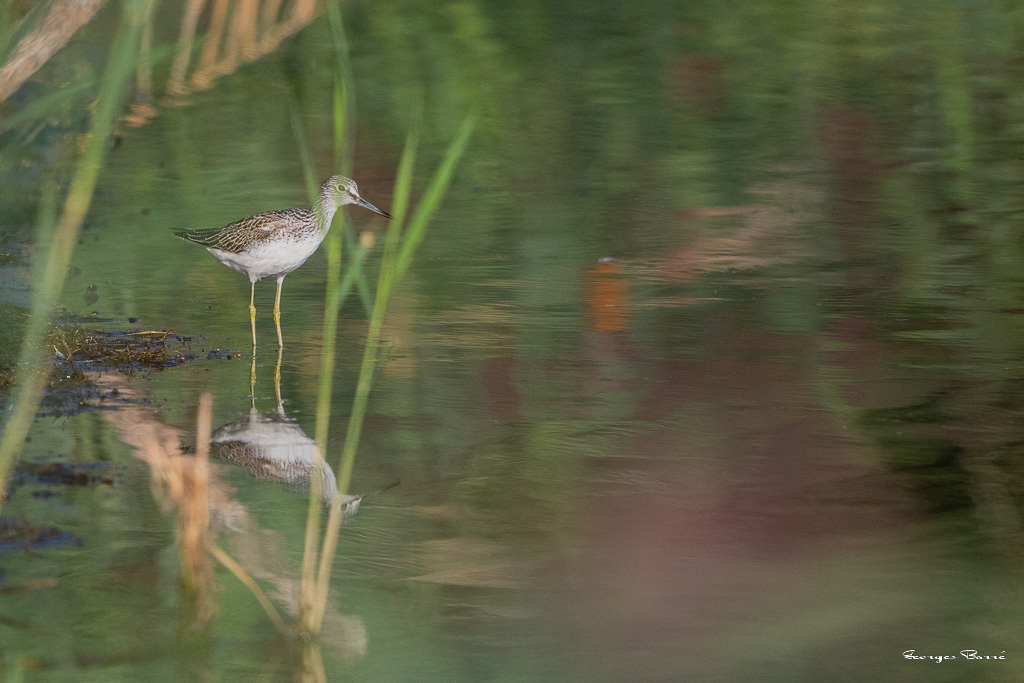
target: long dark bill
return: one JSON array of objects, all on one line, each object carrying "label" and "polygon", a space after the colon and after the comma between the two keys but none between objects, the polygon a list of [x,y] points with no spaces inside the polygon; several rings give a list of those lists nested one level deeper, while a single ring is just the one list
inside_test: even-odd
[{"label": "long dark bill", "polygon": [[378,208],[361,197],[356,200],[356,204],[387,218],[390,219],[393,217],[390,214]]}]

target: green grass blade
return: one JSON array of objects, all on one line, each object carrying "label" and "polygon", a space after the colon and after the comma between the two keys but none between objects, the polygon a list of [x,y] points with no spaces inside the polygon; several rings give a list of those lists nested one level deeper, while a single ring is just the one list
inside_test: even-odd
[{"label": "green grass blade", "polygon": [[413,117],[399,164],[394,187],[391,211],[393,218],[390,226],[395,230],[388,230],[388,238],[385,249],[385,256],[393,256],[393,249],[397,247],[400,242],[400,227],[404,224],[408,208],[419,140],[419,115]]},{"label": "green grass blade", "polygon": [[115,120],[122,110],[125,87],[134,70],[146,4],[137,0],[124,0],[121,24],[114,38],[101,83],[99,96],[90,121],[90,130],[72,180],[45,264],[40,287],[36,293],[34,307],[23,346],[14,406],[0,438],[0,498],[4,494],[9,473],[28,433],[48,377],[48,357],[42,345],[46,322],[50,311],[60,295],[78,233],[87,213]]},{"label": "green grass blade", "polygon": [[[396,210],[386,235],[383,261],[378,278],[378,285],[354,399],[340,461],[338,475],[338,498],[347,493],[365,412],[386,304],[393,281],[394,263],[401,232],[401,223],[408,201],[418,139],[417,130],[410,129],[400,162],[392,208]],[[327,589],[330,581],[331,565],[337,546],[337,537],[343,512],[339,505],[333,505],[329,514],[315,582],[311,584],[315,591],[309,613],[312,620],[306,627],[313,634],[319,631],[326,605]]]},{"label": "green grass blade", "polygon": [[337,474],[338,491],[343,494],[347,493],[367,402],[386,305],[393,285],[397,280],[393,277],[401,228],[401,219],[404,215],[411,186],[411,178],[419,139],[416,131],[410,130],[400,163],[393,204],[398,213],[394,214],[385,239],[383,260],[378,280],[378,284],[352,410]]},{"label": "green grass blade", "polygon": [[326,452],[335,362],[335,347],[337,332],[337,323],[340,304],[339,299],[340,289],[340,274],[342,266],[342,241],[339,233],[333,233],[328,236],[326,244],[327,261],[328,265],[323,330],[323,345],[321,351],[321,365],[318,382],[318,392],[314,438],[322,453]]},{"label": "green grass blade", "polygon": [[[321,352],[321,367],[319,376],[315,434],[314,438],[322,453],[326,452],[335,362],[335,347],[338,313],[344,298],[341,289],[340,277],[343,251],[340,231],[329,234],[327,245],[328,267],[323,331],[324,343]],[[347,105],[348,95],[343,82],[338,77],[335,81],[333,104],[333,118],[335,169],[341,172],[345,172],[342,150],[347,147]],[[316,510],[318,514],[320,502],[316,500]],[[352,270],[351,265],[346,276],[346,281]]]},{"label": "green grass blade", "polygon": [[351,64],[349,46],[338,2],[328,0],[327,11],[337,63],[334,118],[335,128],[335,168],[344,175],[351,175],[353,147],[351,131],[355,130],[355,90]]},{"label": "green grass blade", "polygon": [[455,138],[448,148],[441,164],[431,180],[426,191],[417,206],[402,241],[401,251],[398,256],[394,274],[396,280],[401,278],[409,266],[416,249],[423,240],[427,225],[439,206],[446,192],[459,161],[467,146],[475,125],[477,116],[473,113],[465,119]]},{"label": "green grass blade", "polygon": [[341,79],[336,79],[334,88],[332,117],[333,121],[334,147],[334,158],[335,170],[344,175],[350,175],[350,159],[347,152],[350,148],[347,132],[347,120],[348,96],[344,85]]},{"label": "green grass blade", "polygon": [[[334,294],[338,289],[343,252],[341,234],[344,228],[344,214],[339,210],[332,219],[338,223],[338,230],[329,232],[326,238],[327,273],[324,321],[324,345],[321,351],[321,368],[318,384],[317,414],[314,438],[319,447],[321,456],[325,453],[329,422],[331,391],[332,393],[338,307],[334,303]],[[313,583],[320,523],[320,511],[322,492],[322,480],[321,473],[325,463],[321,457],[314,465],[311,478],[301,575],[303,585]],[[304,180],[311,205],[315,202],[318,193],[319,181],[296,99],[294,95],[289,95],[289,115],[304,174]],[[304,604],[300,611],[309,611]],[[308,603],[310,598],[304,598],[302,603]]]},{"label": "green grass blade", "polygon": [[[337,65],[334,102],[334,114],[335,164],[337,170],[344,175],[351,175],[354,144],[351,132],[355,126],[355,91],[351,65],[349,45],[340,9],[339,3],[330,0],[327,4],[327,11]],[[355,272],[355,284],[367,318],[372,314],[372,297],[368,283],[361,265]],[[350,254],[356,249],[355,236],[350,230],[344,234],[345,248]]]},{"label": "green grass blade", "polygon": [[339,308],[346,299],[362,273],[362,266],[369,252],[367,248],[357,244],[352,251],[349,264],[345,271],[345,276],[343,279],[336,297]]},{"label": "green grass blade", "polygon": [[[321,353],[321,365],[318,387],[315,439],[322,453],[326,453],[334,375],[338,316],[340,308],[353,286],[358,286],[363,299],[364,306],[369,312],[369,291],[362,268],[366,250],[355,246],[350,232],[343,230],[343,224],[328,237],[328,273],[325,301],[324,328],[324,343]],[[329,0],[327,7],[336,56],[338,61],[333,98],[334,163],[336,172],[351,176],[352,151],[351,132],[354,127],[354,89],[349,59],[348,44],[337,3]],[[304,631],[313,631],[313,625],[318,619],[313,610],[316,588],[314,569],[316,565],[321,516],[321,503],[320,491],[311,486],[305,533],[301,578],[300,617]],[[342,260],[343,245],[352,256],[343,281],[339,282]],[[319,483],[321,463],[312,475]]]},{"label": "green grass blade", "polygon": [[[328,434],[334,370],[338,312],[354,287],[369,250],[358,243],[352,250],[348,265],[344,269],[344,276],[337,286],[329,288],[325,307],[324,342],[321,354],[321,367],[318,385],[318,396],[316,416],[316,424],[314,440],[321,449],[325,451]],[[335,257],[335,249],[328,243],[328,260],[329,268],[340,261],[340,249]]]},{"label": "green grass blade", "polygon": [[296,145],[303,171],[306,188],[311,206],[317,197],[319,189],[319,182],[315,164],[312,158],[297,102],[293,94],[288,99],[288,105],[289,117],[295,139]]},{"label": "green grass blade", "polygon": [[[367,280],[362,267],[359,267],[354,274],[354,285],[357,290],[364,309],[364,313],[368,318],[372,313],[372,298]],[[345,245],[350,252],[356,248],[355,237],[351,230],[344,233]]]},{"label": "green grass blade", "polygon": [[[97,86],[97,79],[90,77],[86,77],[61,87],[55,91],[40,97],[27,104],[15,113],[0,121],[0,134],[19,128],[27,127],[47,117],[56,110],[67,105],[79,95],[88,92]],[[153,49],[148,59],[137,59],[138,64],[146,63],[153,67],[169,60],[174,56],[173,46],[160,46]],[[198,40],[196,45],[201,45],[202,40]]]},{"label": "green grass blade", "polygon": [[6,132],[23,125],[43,118],[56,109],[62,106],[69,100],[81,93],[92,89],[96,82],[92,79],[83,79],[67,85],[49,94],[39,98],[27,104],[16,113],[0,121],[0,133]]},{"label": "green grass blade", "polygon": [[[344,494],[348,492],[366,410],[387,302],[393,287],[400,279],[414,252],[416,243],[409,247],[409,234],[415,224],[417,240],[422,240],[429,219],[438,208],[455,169],[468,143],[476,118],[473,114],[467,118],[456,137],[450,145],[440,166],[429,184],[427,193],[418,205],[413,215],[411,227],[399,244],[400,220],[393,220],[385,241],[384,259],[378,279],[378,286],[351,413],[337,473],[338,493]],[[310,630],[318,633],[326,606],[327,594],[342,516],[342,507],[336,500],[330,511],[320,554],[316,583],[316,595],[312,610],[313,621]],[[404,217],[411,188],[411,180],[418,143],[418,130],[414,125],[410,130],[399,166],[393,203],[396,218]],[[407,260],[405,267],[401,267],[404,254]]]}]

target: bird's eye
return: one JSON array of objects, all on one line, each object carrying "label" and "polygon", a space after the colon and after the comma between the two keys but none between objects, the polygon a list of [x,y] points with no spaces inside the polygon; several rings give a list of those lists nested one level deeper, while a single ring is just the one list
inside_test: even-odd
[{"label": "bird's eye", "polygon": [[336,187],[339,192],[344,192],[345,190],[344,186],[340,185]]}]

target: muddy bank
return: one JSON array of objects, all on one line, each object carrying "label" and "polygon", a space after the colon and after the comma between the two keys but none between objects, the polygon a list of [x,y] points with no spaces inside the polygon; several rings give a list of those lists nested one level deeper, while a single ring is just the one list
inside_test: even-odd
[{"label": "muddy bank", "polygon": [[[98,315],[83,317],[64,316],[56,319],[48,325],[44,347],[53,352],[53,370],[38,411],[39,417],[64,417],[93,410],[113,409],[124,400],[115,390],[103,390],[90,378],[90,374],[100,372],[117,372],[127,374],[148,371],[161,371],[199,358],[233,360],[243,357],[238,351],[229,349],[207,349],[202,343],[206,338],[180,334],[168,330],[134,329],[130,327],[117,329],[95,329],[96,325],[117,323],[113,318],[103,318]],[[0,405],[6,406],[16,379],[16,371],[29,314],[27,309],[9,304],[0,304]],[[132,325],[138,322],[135,317],[120,321]]]}]

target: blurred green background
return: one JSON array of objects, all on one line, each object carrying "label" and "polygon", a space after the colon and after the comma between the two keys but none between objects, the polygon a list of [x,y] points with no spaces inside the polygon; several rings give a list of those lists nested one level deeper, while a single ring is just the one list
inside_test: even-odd
[{"label": "blurred green background", "polygon": [[[342,532],[324,641],[328,679],[444,681],[1008,681],[1021,679],[1024,440],[1024,203],[1024,4],[1015,1],[537,2],[391,0],[342,3],[354,86],[352,173],[366,199],[386,209],[407,129],[420,107],[422,141],[413,194],[419,194],[468,110],[482,115],[440,212],[390,306],[353,483],[358,491],[400,480],[402,485],[368,501]],[[191,436],[198,394],[213,391],[215,428],[249,410],[247,280],[170,230],[217,227],[258,211],[308,204],[288,103],[296,105],[321,179],[335,171],[333,112],[338,60],[330,24],[319,5],[305,25],[256,60],[238,59],[204,87],[165,98],[186,3],[162,2],[151,16],[152,101],[136,83],[113,137],[60,299],[66,314],[102,317],[101,329],[169,329],[188,338],[173,351],[198,357],[180,366],[120,379],[164,421]],[[0,596],[0,656],[5,674],[32,680],[292,680],[295,664],[249,592],[221,570],[217,617],[207,633],[188,629],[171,524],[152,499],[145,468],[118,436],[107,400],[98,411],[37,419],[23,463],[108,463],[114,484],[59,488],[18,474],[3,516],[70,532],[78,545],[0,552],[0,588],[56,577],[57,587]],[[30,304],[37,218],[47,184],[67,185],[123,6],[111,0],[0,107],[0,328],[8,329]],[[250,525],[222,532],[223,548],[279,561],[256,578],[284,594],[297,573],[307,501],[295,491],[226,466],[219,470]],[[284,286],[282,387],[287,415],[312,434],[322,339],[326,258],[317,253]],[[328,462],[337,460],[366,334],[366,311],[355,297],[342,308]],[[193,73],[218,4],[232,16],[273,3],[211,2],[199,15]],[[257,407],[272,411],[274,353],[257,356]],[[0,1],[0,29],[26,32],[32,3]],[[258,334],[271,341],[273,282],[257,284]],[[968,648],[1006,660],[906,660],[902,654],[954,655]],[[352,211],[344,229],[382,233],[383,221]],[[0,331],[0,359],[12,364],[17,344]],[[366,263],[374,283],[380,249]]]}]

